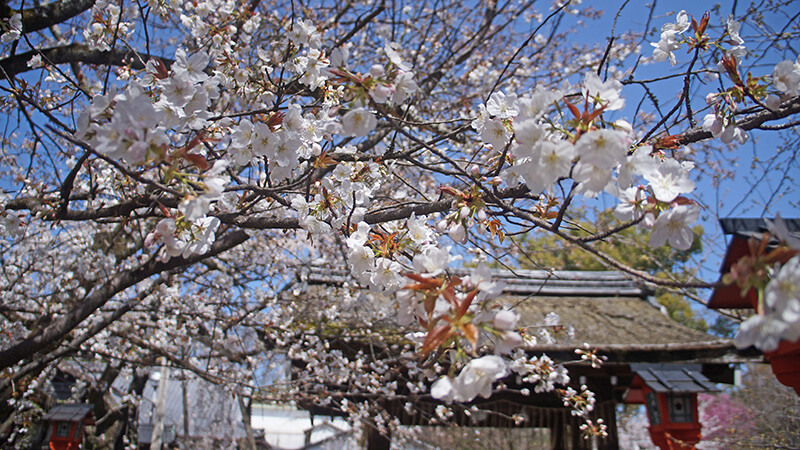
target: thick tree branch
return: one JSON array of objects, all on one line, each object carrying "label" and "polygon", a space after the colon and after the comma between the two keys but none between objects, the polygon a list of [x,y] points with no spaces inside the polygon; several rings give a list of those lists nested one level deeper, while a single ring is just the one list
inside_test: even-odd
[{"label": "thick tree branch", "polygon": [[[142,53],[135,53],[129,50],[117,49],[110,51],[95,50],[85,45],[79,44],[72,44],[65,46],[34,50],[11,56],[0,61],[0,79],[9,79],[17,75],[33,69],[26,64],[37,54],[41,54],[44,62],[52,64],[80,63],[96,65],[106,65],[123,66],[130,65],[132,69],[143,70],[145,65],[141,61],[146,62],[155,56]],[[159,57],[168,69],[174,61]]]},{"label": "thick tree branch", "polygon": [[4,369],[12,366],[22,360],[33,355],[38,351],[58,342],[90,315],[107,302],[116,294],[147,278],[166,270],[187,266],[216,255],[239,245],[249,238],[248,234],[241,230],[237,230],[229,233],[216,241],[206,254],[193,256],[189,258],[177,257],[165,262],[161,262],[153,258],[135,270],[123,272],[114,276],[106,283],[96,288],[74,308],[37,333],[0,351],[0,369]]},{"label": "thick tree branch", "polygon": [[[62,0],[48,3],[27,9],[21,11],[23,30],[27,33],[38,31],[59,24],[88,10],[94,5],[96,0]],[[10,10],[3,1],[4,8],[0,12],[1,18],[8,18],[17,11]]]},{"label": "thick tree branch", "polygon": [[[800,96],[798,96],[783,102],[777,110],[764,110],[737,120],[736,126],[744,130],[749,130],[758,128],[766,122],[781,119],[795,114],[800,113]],[[700,127],[693,128],[677,136],[677,145],[685,145],[713,138],[712,133]]]}]

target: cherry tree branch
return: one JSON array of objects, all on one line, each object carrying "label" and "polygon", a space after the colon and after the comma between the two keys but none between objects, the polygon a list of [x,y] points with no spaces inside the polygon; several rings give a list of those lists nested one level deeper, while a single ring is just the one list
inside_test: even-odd
[{"label": "cherry tree branch", "polygon": [[59,342],[71,331],[96,310],[101,307],[115,295],[145,279],[167,270],[188,266],[209,257],[214,256],[239,245],[248,239],[249,235],[240,229],[229,233],[216,241],[208,252],[202,255],[195,255],[188,258],[179,257],[173,258],[166,262],[162,262],[154,257],[136,269],[119,273],[114,276],[107,282],[97,287],[72,309],[40,331],[0,351],[0,369],[8,368],[39,351]]},{"label": "cherry tree branch", "polygon": [[41,55],[44,62],[56,65],[70,63],[81,63],[95,65],[129,66],[137,70],[144,70],[143,60],[145,63],[150,59],[159,57],[168,69],[174,62],[173,60],[143,53],[135,53],[129,50],[119,49],[108,51],[96,50],[82,44],[70,44],[65,46],[33,50],[5,58],[0,61],[0,79],[10,79],[20,74],[34,69],[26,65],[35,55]]},{"label": "cherry tree branch", "polygon": [[[744,130],[750,130],[759,128],[766,122],[785,118],[795,114],[800,113],[800,96],[796,96],[783,102],[780,107],[774,110],[762,110],[756,113],[737,119],[736,126]],[[700,127],[696,127],[677,135],[676,145],[685,145],[713,138],[712,133]]]},{"label": "cherry tree branch", "polygon": [[[59,24],[88,10],[95,4],[96,0],[61,0],[47,3],[19,11],[22,17],[22,26],[25,33],[29,33],[41,30]],[[8,8],[4,0],[3,5],[6,8],[0,9],[0,18],[8,18],[17,11]]]}]

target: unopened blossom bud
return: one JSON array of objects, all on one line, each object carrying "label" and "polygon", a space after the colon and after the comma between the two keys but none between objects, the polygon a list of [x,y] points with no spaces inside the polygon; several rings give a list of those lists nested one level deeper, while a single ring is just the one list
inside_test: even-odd
[{"label": "unopened blossom bud", "polygon": [[144,246],[145,248],[149,248],[155,243],[158,238],[158,236],[156,232],[151,232],[146,235],[144,242]]},{"label": "unopened blossom bud", "polygon": [[495,329],[502,330],[510,330],[515,328],[518,316],[515,312],[505,309],[504,309],[497,312],[493,320],[493,325]]},{"label": "unopened blossom bud", "polygon": [[465,243],[467,240],[467,236],[466,231],[464,227],[461,223],[456,223],[449,227],[448,234],[455,242],[461,243]]},{"label": "unopened blossom bud", "polygon": [[369,74],[374,78],[378,78],[382,76],[385,73],[383,65],[375,64],[369,69]]},{"label": "unopened blossom bud", "polygon": [[386,103],[386,102],[392,94],[391,88],[382,84],[377,84],[370,92],[371,95],[375,102],[381,104]]},{"label": "unopened blossom bud", "polygon": [[477,211],[476,216],[476,220],[480,221],[478,222],[483,222],[487,219],[487,215],[484,209],[481,209]]},{"label": "unopened blossom bud", "polygon": [[621,119],[614,121],[614,127],[618,130],[623,131],[627,133],[632,133],[633,129],[631,124],[625,120]]},{"label": "unopened blossom bud", "polygon": [[716,103],[717,94],[713,93],[709,93],[705,98],[707,105],[711,105],[715,103]]},{"label": "unopened blossom bud", "polygon": [[777,110],[780,106],[780,99],[778,96],[770,94],[766,99],[764,103],[768,106],[767,107],[773,110]]},{"label": "unopened blossom bud", "polygon": [[496,176],[489,181],[489,184],[493,186],[499,186],[501,183],[502,185],[502,178],[501,178],[498,176]]},{"label": "unopened blossom bud", "polygon": [[459,216],[461,219],[465,219],[469,217],[470,215],[470,208],[467,206],[462,206],[459,211]]},{"label": "unopened blossom bud", "polygon": [[443,233],[447,231],[449,224],[447,220],[443,219],[436,223],[436,229],[439,233]]},{"label": "unopened blossom bud", "polygon": [[480,168],[476,165],[471,165],[473,166],[470,166],[469,170],[471,174],[472,175],[477,177],[478,176],[480,172]]}]

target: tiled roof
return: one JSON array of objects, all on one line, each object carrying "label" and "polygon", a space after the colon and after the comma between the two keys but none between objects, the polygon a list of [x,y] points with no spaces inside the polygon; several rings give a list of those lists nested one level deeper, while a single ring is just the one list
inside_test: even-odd
[{"label": "tiled roof", "polygon": [[658,393],[665,392],[681,393],[700,392],[718,391],[719,389],[704,376],[700,372],[701,368],[700,365],[665,365],[643,364],[632,364],[631,368],[644,382],[648,386]]},{"label": "tiled roof", "polygon": [[83,419],[86,415],[91,413],[92,409],[92,406],[87,404],[61,404],[63,405],[58,405],[53,408],[42,417],[43,420],[60,421],[78,421]]}]

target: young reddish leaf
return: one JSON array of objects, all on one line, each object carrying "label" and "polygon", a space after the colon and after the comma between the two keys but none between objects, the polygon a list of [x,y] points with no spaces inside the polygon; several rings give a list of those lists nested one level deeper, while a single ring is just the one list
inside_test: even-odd
[{"label": "young reddish leaf", "polygon": [[472,302],[479,291],[476,287],[466,295],[466,296],[459,306],[457,311],[460,318],[465,315],[469,307],[471,306]]},{"label": "young reddish leaf", "polygon": [[184,159],[185,159],[197,167],[202,170],[208,170],[211,166],[207,159],[203,155],[197,154],[187,152],[183,155]]},{"label": "young reddish leaf", "polygon": [[463,325],[461,328],[465,338],[472,344],[473,352],[477,350],[478,339],[479,335],[479,330],[474,324],[470,322]]},{"label": "young reddish leaf", "polygon": [[581,118],[581,114],[579,109],[574,105],[568,101],[565,101],[566,105],[573,115],[574,115],[575,119],[579,119]]},{"label": "young reddish leaf", "polygon": [[427,356],[433,350],[437,348],[452,335],[452,330],[450,324],[448,323],[437,327],[436,327],[427,334],[420,351],[423,358]]}]

